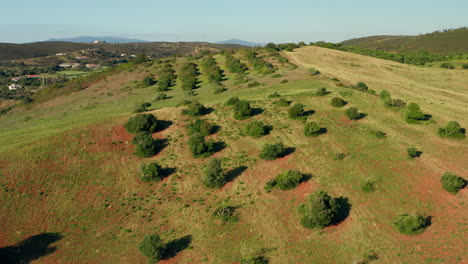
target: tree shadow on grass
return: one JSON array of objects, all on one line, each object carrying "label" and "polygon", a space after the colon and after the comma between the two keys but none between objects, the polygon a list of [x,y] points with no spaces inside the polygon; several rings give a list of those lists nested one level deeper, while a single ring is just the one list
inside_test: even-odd
[{"label": "tree shadow on grass", "polygon": [[163,257],[163,260],[167,260],[177,256],[177,254],[186,249],[189,247],[192,241],[192,235],[188,235],[181,238],[173,240],[166,245],[166,249],[165,253]]},{"label": "tree shadow on grass", "polygon": [[166,148],[169,144],[168,141],[169,143],[168,139],[164,139],[166,138],[162,139],[156,139],[154,140],[156,145],[157,145],[157,153],[155,155],[159,154],[160,152]]},{"label": "tree shadow on grass", "polygon": [[221,130],[221,126],[217,125],[213,125],[212,128],[211,132],[210,130],[210,135],[212,135],[217,133]]},{"label": "tree shadow on grass", "polygon": [[0,248],[0,263],[9,264],[28,264],[35,260],[48,255],[56,251],[56,247],[50,247],[51,244],[56,242],[62,238],[62,234],[61,236],[60,233],[41,233],[43,234],[36,235],[24,240],[13,246],[3,247],[5,248]]},{"label": "tree shadow on grass", "polygon": [[225,142],[220,141],[218,142],[214,142],[213,145],[213,154],[221,151],[224,150],[227,146]]},{"label": "tree shadow on grass", "polygon": [[273,126],[269,125],[265,125],[267,126],[264,126],[265,135],[269,135],[273,129]]},{"label": "tree shadow on grass", "polygon": [[288,156],[289,155],[295,152],[296,148],[292,147],[288,147],[288,149],[287,147],[283,153],[282,152],[282,157]]},{"label": "tree shadow on grass", "polygon": [[342,197],[335,198],[336,203],[337,203],[340,208],[339,212],[335,217],[332,224],[335,225],[339,224],[340,223],[346,219],[349,215],[352,206],[349,202],[348,198],[344,197],[340,196]]},{"label": "tree shadow on grass", "polygon": [[302,179],[300,180],[301,184],[303,182],[310,181],[308,180],[312,179],[313,175],[311,174],[302,174]]},{"label": "tree shadow on grass", "polygon": [[321,136],[321,134],[326,134],[328,132],[327,128],[320,128],[318,132]]},{"label": "tree shadow on grass", "polygon": [[161,174],[163,178],[167,178],[168,177],[176,172],[176,168],[162,168],[161,170]]},{"label": "tree shadow on grass", "polygon": [[158,120],[157,123],[157,128],[155,132],[160,132],[165,130],[171,126],[172,124],[173,126],[173,122],[171,121],[162,120]]},{"label": "tree shadow on grass", "polygon": [[316,113],[316,111],[314,110],[307,110],[306,112],[305,110],[301,116],[306,117],[310,116]]},{"label": "tree shadow on grass", "polygon": [[252,110],[251,117],[259,115],[263,113],[265,111],[261,108],[252,108]]},{"label": "tree shadow on grass", "polygon": [[246,166],[240,166],[238,167],[233,169],[227,172],[225,176],[226,182],[230,182],[234,180],[239,176],[245,171],[246,171],[248,167]]}]

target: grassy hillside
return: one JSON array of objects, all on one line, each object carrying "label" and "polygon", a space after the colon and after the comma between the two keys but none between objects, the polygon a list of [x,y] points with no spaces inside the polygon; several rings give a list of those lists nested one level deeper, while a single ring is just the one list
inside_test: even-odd
[{"label": "grassy hillside", "polygon": [[25,59],[35,57],[40,57],[50,55],[61,52],[75,51],[88,48],[90,46],[89,44],[66,42],[52,42],[38,42],[32,43],[22,44],[0,43],[0,60]]},{"label": "grassy hillside", "polygon": [[[146,234],[157,233],[170,245],[171,252],[159,263],[240,263],[241,259],[256,256],[266,256],[270,263],[351,263],[367,257],[375,263],[462,263],[467,259],[462,244],[467,232],[466,189],[453,196],[442,189],[439,180],[441,174],[448,171],[468,178],[468,141],[443,139],[437,136],[436,130],[450,120],[457,120],[464,127],[468,127],[468,77],[460,70],[422,68],[318,47],[305,47],[282,55],[300,68],[294,67],[277,56],[261,53],[277,70],[272,74],[260,74],[242,51],[233,55],[249,67],[247,83],[238,83],[226,66],[226,55],[215,55],[217,65],[226,73],[222,82],[228,90],[216,95],[205,71],[201,69],[195,98],[213,110],[201,118],[219,126],[218,132],[206,138],[224,144],[213,156],[221,159],[230,180],[220,189],[209,189],[202,184],[203,168],[211,158],[194,158],[190,153],[185,125],[193,119],[181,113],[185,106],[177,106],[180,101],[193,98],[181,89],[180,79],[167,93],[168,100],[154,101],[156,86],[140,88],[139,82],[150,73],[159,76],[161,64],[145,64],[111,76],[84,89],[27,108],[17,108],[0,118],[0,177],[2,205],[0,209],[0,253],[23,249],[21,259],[38,263],[143,263],[147,260],[138,250],[138,244]],[[151,112],[165,125],[152,136],[165,142],[165,147],[154,157],[142,159],[133,155],[132,135],[122,126],[129,118],[135,102],[153,101]],[[350,207],[349,215],[336,225],[322,229],[307,229],[300,224],[301,215],[297,209],[314,191],[325,190],[334,197],[346,197]],[[431,114],[434,121],[423,124],[406,124],[400,111],[385,108],[378,96],[343,87],[360,81],[377,91],[387,90],[395,97],[419,104],[424,112]],[[398,214],[416,211],[432,216],[431,224],[424,233],[413,236],[401,235],[391,224]],[[317,137],[305,137],[303,121],[288,118],[288,107],[278,106],[270,95],[275,92],[282,98],[304,105],[307,120],[317,122],[327,132]],[[265,192],[266,183],[287,169],[297,169],[312,177],[292,190]],[[156,161],[170,172],[162,182],[145,184],[138,176],[140,165]],[[244,121],[234,120],[232,107],[224,105],[232,95],[249,101],[255,109],[255,115]],[[267,161],[258,157],[264,143],[283,142],[290,150],[283,158]],[[245,125],[252,120],[261,121],[272,128],[268,135],[257,139],[243,135]],[[238,222],[223,222],[212,216],[219,204],[234,206]],[[357,121],[350,121],[343,112],[351,107],[356,107],[367,116]],[[407,158],[406,149],[413,146],[422,151],[422,156],[412,161]],[[331,107],[330,100],[337,95],[349,103],[343,108]],[[376,192],[365,193],[360,188],[368,179],[374,183]],[[172,62],[178,76],[187,59],[181,57]],[[377,138],[373,132],[379,130],[387,133],[387,138]],[[330,92],[322,96],[314,95],[323,86]],[[311,67],[322,73],[311,75]],[[338,153],[346,153],[343,159],[336,158]],[[260,85],[247,87],[256,80]],[[39,238],[26,240],[36,234]]]},{"label": "grassy hillside", "polygon": [[354,46],[362,48],[366,48],[404,53],[416,53],[420,52],[439,53],[461,53],[468,52],[468,28],[461,28],[445,32],[435,32],[417,36],[373,36],[348,40],[341,42],[345,46]]}]

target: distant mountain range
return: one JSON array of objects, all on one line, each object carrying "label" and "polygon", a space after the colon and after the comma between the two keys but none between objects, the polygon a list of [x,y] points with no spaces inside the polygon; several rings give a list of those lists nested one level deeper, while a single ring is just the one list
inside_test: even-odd
[{"label": "distant mountain range", "polygon": [[245,46],[251,47],[260,46],[264,46],[264,44],[251,42],[237,39],[231,39],[229,40],[222,41],[218,42],[214,42],[217,44],[233,44]]},{"label": "distant mountain range", "polygon": [[78,37],[71,38],[55,39],[50,39],[46,41],[61,41],[79,43],[91,43],[95,41],[103,41],[109,43],[138,43],[149,42],[149,41],[138,39],[125,38],[117,37],[105,37],[85,36],[82,36]]}]

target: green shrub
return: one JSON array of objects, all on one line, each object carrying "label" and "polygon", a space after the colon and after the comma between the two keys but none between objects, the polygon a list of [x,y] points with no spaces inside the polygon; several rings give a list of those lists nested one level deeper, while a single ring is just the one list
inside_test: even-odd
[{"label": "green shrub", "polygon": [[157,234],[152,234],[144,237],[144,239],[139,243],[138,247],[141,253],[147,257],[150,264],[155,263],[159,261],[163,258],[164,255],[166,250],[166,246],[161,239]]},{"label": "green shrub", "polygon": [[377,131],[370,132],[372,133],[372,134],[378,138],[386,138],[387,136],[387,134],[386,133],[379,130]]},{"label": "green shrub", "polygon": [[323,133],[322,129],[320,127],[317,123],[313,122],[309,122],[304,125],[304,135],[310,137],[314,137],[318,136]]},{"label": "green shrub", "polygon": [[329,92],[325,89],[327,88],[319,88],[315,93],[314,95],[317,96],[324,96],[328,94]]},{"label": "green shrub", "polygon": [[452,63],[448,62],[443,62],[440,66],[440,67],[448,69],[455,69],[454,65]]},{"label": "green shrub", "polygon": [[386,101],[384,102],[385,106],[391,108],[404,108],[406,106],[406,102],[400,99],[392,99],[388,101]]},{"label": "green shrub", "polygon": [[213,92],[213,94],[217,94],[227,91],[227,89],[223,86],[216,88]]},{"label": "green shrub", "polygon": [[334,160],[338,161],[339,160],[344,160],[342,159],[346,158],[347,154],[345,153],[336,153],[334,157]]},{"label": "green shrub", "polygon": [[438,133],[440,137],[445,137],[457,139],[464,139],[466,130],[463,128],[461,128],[460,124],[456,121],[449,121],[446,126],[442,128],[439,128]]},{"label": "green shrub", "polygon": [[275,74],[270,77],[274,78],[280,78],[283,76],[280,74]]},{"label": "green shrub", "polygon": [[167,94],[162,92],[158,92],[160,93],[157,93],[155,98],[154,101],[159,101],[164,100],[168,98]]},{"label": "green shrub", "polygon": [[249,88],[251,88],[256,87],[261,85],[259,82],[255,81],[250,83],[246,86]]},{"label": "green shrub", "polygon": [[337,97],[335,97],[331,99],[331,105],[334,107],[342,107],[346,105],[347,103],[346,101],[341,98]]},{"label": "green shrub", "polygon": [[158,163],[154,162],[152,163],[146,164],[142,164],[140,168],[140,179],[144,182],[160,181],[163,179],[162,170],[161,166]]},{"label": "green shrub", "polygon": [[186,128],[187,132],[188,135],[192,135],[196,133],[199,133],[205,136],[211,135],[214,131],[214,127],[212,124],[205,120],[199,119],[197,119],[187,124]]},{"label": "green shrub", "polygon": [[268,264],[269,262],[269,261],[266,257],[262,256],[256,256],[258,257],[246,258],[242,259],[240,264]]},{"label": "green shrub", "polygon": [[317,75],[321,73],[316,69],[314,68],[311,68],[308,70],[309,74],[313,76],[313,75]]},{"label": "green shrub", "polygon": [[212,142],[205,142],[204,136],[203,135],[199,133],[194,133],[188,141],[190,151],[194,157],[206,157],[211,156],[214,152],[214,143]]},{"label": "green shrub", "polygon": [[225,104],[225,105],[229,106],[233,106],[240,102],[240,99],[237,97],[232,97],[226,101]]},{"label": "green shrub", "polygon": [[391,101],[392,100],[391,96],[389,92],[385,90],[384,90],[380,92],[379,95],[382,101],[387,102]]},{"label": "green shrub", "polygon": [[226,180],[225,175],[222,168],[221,160],[216,158],[212,158],[208,163],[204,170],[204,176],[202,180],[202,183],[206,186],[210,188],[221,188],[226,182]]},{"label": "green shrub", "polygon": [[158,124],[157,120],[155,116],[151,114],[139,114],[135,116],[130,118],[124,125],[124,126],[129,133],[135,134],[141,132],[147,132],[152,133],[156,132],[158,125]]},{"label": "green shrub", "polygon": [[283,84],[288,83],[288,80],[286,79],[283,80],[279,83]]},{"label": "green shrub", "polygon": [[187,109],[185,109],[183,110],[183,114],[194,117],[202,116],[206,114],[208,112],[204,105],[196,101],[194,101],[188,105]]},{"label": "green shrub", "polygon": [[345,111],[346,116],[351,120],[356,120],[360,119],[362,114],[361,114],[357,108],[353,107],[350,108]]},{"label": "green shrub", "polygon": [[152,135],[145,131],[140,133],[136,136],[134,138],[132,142],[132,143],[136,145],[136,148],[133,154],[141,158],[146,158],[151,157],[158,153],[158,146],[157,141],[153,139]]},{"label": "green shrub", "polygon": [[407,155],[409,159],[414,159],[412,158],[420,157],[422,154],[422,152],[413,147],[409,147],[411,148],[407,148]]},{"label": "green shrub", "polygon": [[358,82],[354,87],[354,89],[356,89],[360,91],[367,92],[369,88],[368,87],[364,82]]},{"label": "green shrub", "polygon": [[145,77],[142,81],[142,86],[144,87],[148,87],[153,85],[157,83],[156,82],[152,76],[149,76]]},{"label": "green shrub", "polygon": [[418,105],[415,103],[410,103],[406,106],[404,116],[405,114],[405,120],[409,123],[416,123],[420,121],[427,120],[426,116],[424,114],[420,109],[419,105]]},{"label": "green shrub", "polygon": [[288,100],[284,98],[281,98],[275,102],[274,103],[274,104],[279,106],[282,107],[286,107],[290,106],[291,101]]},{"label": "green shrub", "polygon": [[213,213],[213,216],[223,221],[224,222],[237,222],[238,220],[238,216],[235,215],[235,210],[238,208],[231,206],[229,206],[225,204],[222,204],[216,208]]},{"label": "green shrub", "polygon": [[274,160],[278,158],[282,157],[285,155],[286,149],[283,143],[275,143],[273,144],[266,144],[263,146],[262,151],[259,156],[263,159],[266,160]]},{"label": "green shrub", "polygon": [[289,170],[279,175],[278,175],[273,179],[266,183],[265,188],[266,191],[269,192],[273,189],[276,188],[282,190],[290,190],[296,188],[301,182],[305,180],[305,179],[304,175],[297,170]]},{"label": "green shrub", "polygon": [[267,134],[267,128],[264,124],[263,122],[255,120],[247,124],[245,128],[245,134],[254,138],[258,138],[263,136]]},{"label": "green shrub", "polygon": [[464,63],[463,65],[462,63],[462,68],[464,69],[468,69],[468,63]]},{"label": "green shrub", "polygon": [[368,180],[366,180],[361,186],[361,190],[365,193],[370,193],[375,191],[375,188],[374,183]]},{"label": "green shrub", "polygon": [[454,194],[458,193],[459,190],[463,189],[466,185],[466,180],[454,174],[449,172],[445,172],[442,176],[440,180],[444,189],[448,191],[449,193]]},{"label": "green shrub", "polygon": [[424,232],[425,228],[430,225],[430,217],[425,216],[418,213],[414,213],[412,214],[402,214],[398,216],[395,218],[393,223],[396,229],[400,232],[407,235],[412,235],[419,234],[423,232]]},{"label": "green shrub", "polygon": [[239,101],[238,103],[234,105],[234,118],[237,120],[243,120],[248,118],[253,114],[253,110],[250,105],[251,104],[246,101]]},{"label": "green shrub", "polygon": [[341,207],[337,200],[338,199],[333,198],[324,191],[317,191],[309,196],[307,202],[299,207],[299,211],[304,214],[304,216],[301,221],[302,225],[307,228],[323,228],[332,224],[336,222],[340,213]]},{"label": "green shrub", "polygon": [[295,104],[295,105],[288,109],[288,114],[291,119],[297,119],[301,118],[304,114],[304,106],[302,104],[298,103]]},{"label": "green shrub", "polygon": [[267,98],[280,98],[281,96],[279,93],[275,92],[269,95],[268,96]]},{"label": "green shrub", "polygon": [[135,105],[135,110],[133,112],[135,113],[139,113],[149,111],[147,108],[151,106],[152,104],[148,102],[145,102],[141,103]]}]

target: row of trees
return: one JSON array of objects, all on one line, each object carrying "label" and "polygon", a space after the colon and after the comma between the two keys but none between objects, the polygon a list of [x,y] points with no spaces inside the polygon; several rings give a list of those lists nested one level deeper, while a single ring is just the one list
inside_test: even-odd
[{"label": "row of trees", "polygon": [[197,66],[198,65],[193,62],[187,62],[187,63],[181,66],[178,77],[181,82],[181,86],[182,90],[186,91],[191,92],[192,90],[197,88],[198,78],[196,77],[200,74],[199,73]]},{"label": "row of trees", "polygon": [[275,70],[274,66],[270,63],[261,58],[256,57],[258,54],[253,50],[248,50],[245,56],[248,61],[253,65],[253,68],[262,74],[270,74],[275,72]]}]

